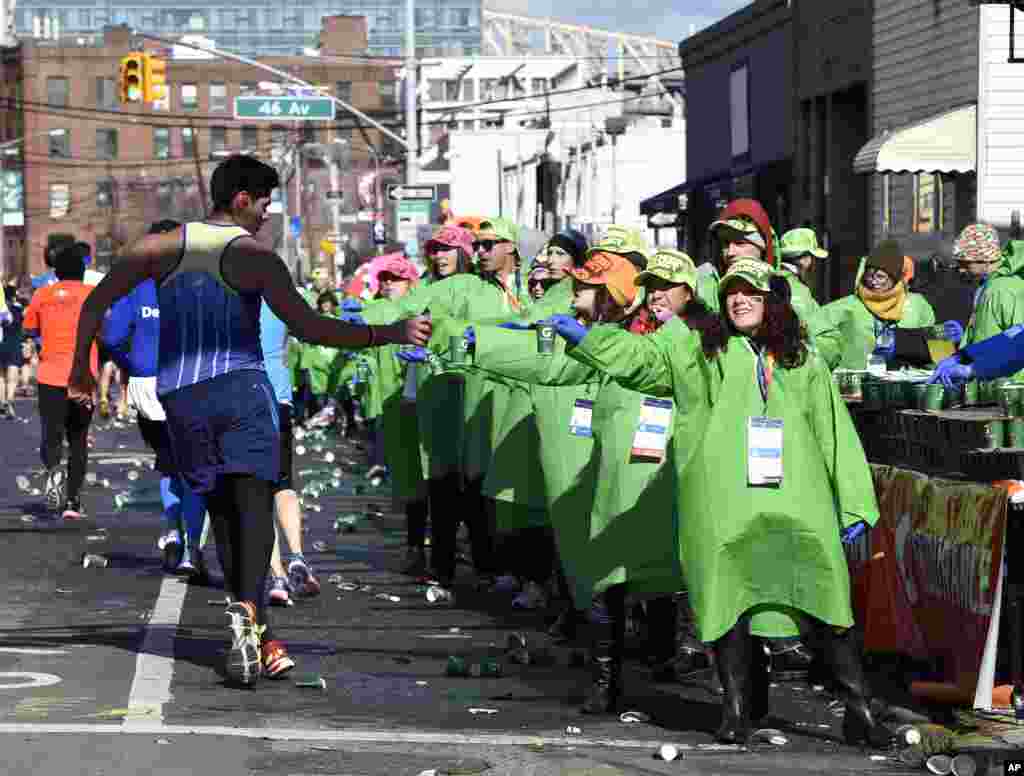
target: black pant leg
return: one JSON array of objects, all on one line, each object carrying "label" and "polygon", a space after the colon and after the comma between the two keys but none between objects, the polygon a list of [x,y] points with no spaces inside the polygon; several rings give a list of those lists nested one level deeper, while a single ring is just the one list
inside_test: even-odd
[{"label": "black pant leg", "polygon": [[62,458],[62,448],[68,405],[66,388],[47,385],[40,383],[37,391],[41,428],[40,456],[45,468],[50,469],[60,465]]}]

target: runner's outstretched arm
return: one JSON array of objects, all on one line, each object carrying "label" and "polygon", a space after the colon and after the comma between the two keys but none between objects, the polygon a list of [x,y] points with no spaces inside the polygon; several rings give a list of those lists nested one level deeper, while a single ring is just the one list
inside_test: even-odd
[{"label": "runner's outstretched arm", "polygon": [[278,255],[251,238],[243,237],[232,243],[223,256],[221,270],[225,280],[238,291],[260,293],[273,311],[287,326],[292,334],[300,340],[339,349],[355,349],[388,344],[402,344],[425,345],[429,340],[431,330],[429,320],[422,318],[411,318],[394,324],[381,326],[368,326],[344,323],[334,318],[317,314],[298,293],[284,263]]}]

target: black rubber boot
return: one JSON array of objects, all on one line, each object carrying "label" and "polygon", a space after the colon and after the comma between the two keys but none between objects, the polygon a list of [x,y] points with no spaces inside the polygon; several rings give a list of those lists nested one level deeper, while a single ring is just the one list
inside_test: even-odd
[{"label": "black rubber boot", "polygon": [[750,684],[754,645],[749,630],[749,617],[743,615],[733,627],[714,643],[716,664],[718,674],[724,693],[722,722],[715,735],[716,741],[729,744],[746,744],[750,735]]},{"label": "black rubber boot", "polygon": [[599,714],[616,712],[621,694],[622,665],[625,643],[626,622],[625,601],[625,586],[620,584],[609,588],[603,593],[610,623],[601,627],[602,635],[597,641],[592,655],[592,683],[581,711],[590,714]]},{"label": "black rubber boot", "polygon": [[621,652],[616,651],[613,643],[605,641],[598,644],[592,658],[592,682],[580,711],[587,714],[599,714],[614,713],[617,709],[619,698],[621,694]]},{"label": "black rubber boot", "polygon": [[846,704],[843,726],[843,737],[847,744],[854,745],[865,743],[876,748],[888,748],[895,742],[892,732],[877,719],[871,707],[870,691],[864,676],[860,651],[853,629],[838,631],[830,626],[822,624],[819,637],[824,660],[833,673],[837,687]]},{"label": "black rubber boot", "polygon": [[752,726],[756,728],[771,713],[770,698],[770,682],[772,677],[769,672],[770,654],[766,643],[759,638],[755,638],[752,645],[751,666],[749,685],[749,715]]}]

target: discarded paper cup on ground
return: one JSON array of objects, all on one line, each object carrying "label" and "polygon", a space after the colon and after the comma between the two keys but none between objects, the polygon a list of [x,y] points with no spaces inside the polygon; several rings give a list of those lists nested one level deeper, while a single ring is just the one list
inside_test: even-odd
[{"label": "discarded paper cup on ground", "polygon": [[646,723],[650,721],[649,715],[639,711],[626,711],[620,715],[620,721],[624,723]]},{"label": "discarded paper cup on ground", "polygon": [[679,754],[678,748],[671,744],[663,744],[659,750],[659,757],[664,761],[670,762],[675,760]]},{"label": "discarded paper cup on ground", "polygon": [[952,771],[952,758],[944,754],[932,755],[927,759],[925,765],[928,771],[936,776],[949,776]]},{"label": "discarded paper cup on ground", "polygon": [[109,559],[102,555],[86,553],[83,553],[82,560],[82,564],[83,568],[89,568],[94,567],[101,568],[105,568],[109,566]]},{"label": "discarded paper cup on ground", "polygon": [[295,687],[317,689],[325,689],[326,685],[325,681],[319,674],[310,674],[306,675],[301,675],[295,679]]},{"label": "discarded paper cup on ground", "polygon": [[446,675],[454,677],[468,677],[470,673],[469,667],[464,658],[457,656],[449,656],[446,665]]},{"label": "discarded paper cup on ground", "polygon": [[951,768],[952,776],[974,776],[978,771],[978,765],[975,759],[971,755],[962,753],[953,757],[951,764]]},{"label": "discarded paper cup on ground", "polygon": [[454,598],[450,590],[437,586],[431,586],[426,591],[426,599],[429,603],[434,604],[451,602]]}]

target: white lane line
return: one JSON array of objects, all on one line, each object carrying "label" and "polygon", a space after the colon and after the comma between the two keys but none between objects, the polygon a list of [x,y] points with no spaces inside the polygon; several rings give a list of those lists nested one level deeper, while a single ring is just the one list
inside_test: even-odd
[{"label": "white lane line", "polygon": [[[538,745],[657,750],[666,740],[651,741],[624,739],[593,739],[580,736],[554,737],[502,734],[480,734],[399,732],[392,730],[294,730],[275,728],[243,728],[239,727],[167,725],[157,721],[141,720],[128,731],[122,725],[99,724],[66,724],[0,723],[0,734],[31,734],[54,733],[91,734],[117,734],[125,732],[170,735],[196,735],[286,741],[304,741],[350,743],[386,743],[500,746],[517,746]],[[714,744],[691,744],[677,743],[677,749],[687,752],[742,752],[743,748],[736,745]]]},{"label": "white lane line", "polygon": [[24,672],[4,672],[0,674],[0,690],[9,689],[25,689],[37,687],[44,687],[57,684],[62,681],[61,677],[51,674],[46,673]]},{"label": "white lane line", "polygon": [[128,712],[121,726],[125,730],[132,730],[141,722],[149,724],[162,719],[162,707],[171,699],[170,686],[173,677],[174,655],[174,637],[180,619],[188,586],[181,578],[164,576],[157,599],[147,625],[145,635],[138,654],[127,706]]},{"label": "white lane line", "polygon": [[68,654],[67,650],[44,648],[20,647],[0,647],[0,653],[11,654],[38,655],[63,655]]}]

